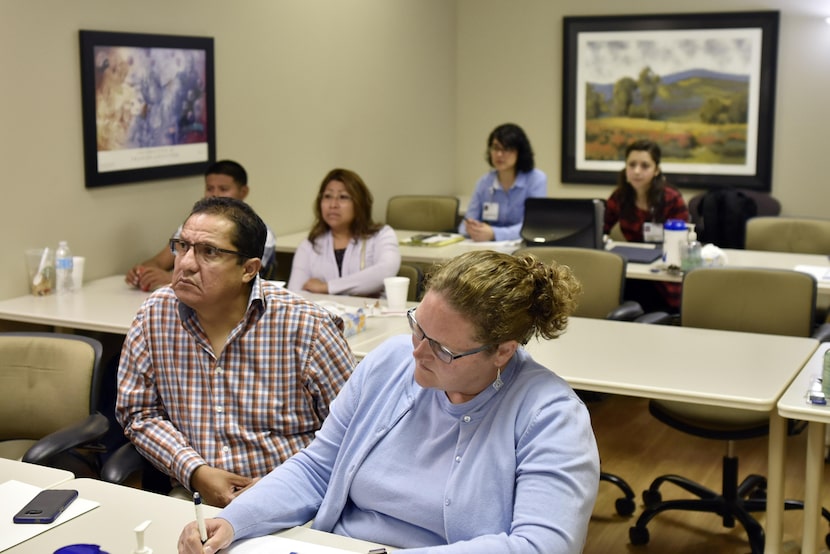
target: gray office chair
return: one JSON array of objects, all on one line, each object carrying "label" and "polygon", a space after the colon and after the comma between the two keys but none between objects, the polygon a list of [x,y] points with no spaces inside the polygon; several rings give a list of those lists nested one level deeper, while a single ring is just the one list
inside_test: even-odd
[{"label": "gray office chair", "polygon": [[419,267],[410,264],[402,263],[400,267],[397,275],[400,276],[409,278],[409,287],[407,295],[407,301],[414,302],[420,301],[421,296],[423,292],[424,280],[423,272]]},{"label": "gray office chair", "polygon": [[[626,262],[622,256],[608,251],[574,247],[536,246],[522,248],[516,251],[514,255],[529,254],[548,264],[555,263],[568,266],[583,286],[583,294],[573,315],[579,317],[631,321],[644,313],[638,302],[622,300],[625,282]],[[618,515],[630,516],[635,510],[634,493],[626,481],[614,474],[602,471],[599,479],[615,484],[625,495],[614,502]],[[588,393],[580,392],[580,396],[585,399]]]},{"label": "gray office chair", "polygon": [[749,219],[746,223],[746,249],[751,250],[800,253],[830,255],[830,219],[820,219],[785,217],[756,217]]},{"label": "gray office chair", "polygon": [[391,197],[387,203],[386,218],[386,224],[397,230],[411,230],[435,232],[456,232],[459,215],[459,200],[456,196],[434,195],[400,195]]},{"label": "gray office chair", "polygon": [[107,432],[109,424],[105,416],[97,412],[102,372],[100,366],[102,351],[102,344],[95,339],[84,336],[56,333],[20,332],[0,332],[0,390],[4,391],[4,398],[0,405],[0,457],[69,470],[81,477],[97,477],[102,449],[98,442]]},{"label": "gray office chair", "polygon": [[622,300],[625,286],[627,261],[621,256],[613,252],[576,247],[554,246],[533,246],[519,249],[513,254],[528,253],[547,263],[554,262],[569,266],[583,286],[583,293],[574,316],[582,317],[632,321],[644,313],[638,302]]},{"label": "gray office chair", "polygon": [[[734,527],[736,519],[746,530],[753,554],[764,552],[764,530],[750,513],[766,510],[765,488],[767,483],[762,475],[750,475],[738,483],[738,458],[734,453],[736,440],[768,435],[768,414],[737,409],[705,407],[679,402],[652,400],[649,404],[650,413],[662,422],[683,432],[699,437],[726,441],[726,453],[723,459],[722,491],[718,492],[678,475],[664,475],[656,478],[642,495],[646,508],[628,534],[633,545],[644,544],[649,541],[648,522],[660,513],[669,510],[685,510],[714,513],[720,516],[725,527]],[[698,268],[687,273],[684,279],[681,306],[681,325],[702,328],[808,337],[812,334],[816,295],[816,281],[811,275],[794,271],[753,268]],[[671,483],[695,496],[690,499],[663,500],[660,488],[665,483]],[[803,502],[786,500],[785,510],[803,509]],[[791,434],[800,431],[803,426],[790,421],[788,429]],[[823,515],[830,523],[830,513],[823,509]]]}]

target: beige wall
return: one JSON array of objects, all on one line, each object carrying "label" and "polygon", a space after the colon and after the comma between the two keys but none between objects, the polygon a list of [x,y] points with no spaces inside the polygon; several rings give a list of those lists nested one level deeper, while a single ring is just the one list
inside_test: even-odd
[{"label": "beige wall", "polygon": [[[0,299],[26,293],[22,250],[68,239],[76,254],[87,256],[88,279],[126,271],[131,264],[156,252],[201,193],[201,177],[90,189],[83,188],[78,29],[213,36],[216,42],[217,156],[239,159],[250,171],[252,192],[248,200],[279,235],[308,226],[312,196],[324,173],[333,166],[348,166],[362,174],[376,195],[375,217],[382,220],[389,195],[410,192],[449,192],[468,196],[477,178],[488,168],[482,158],[485,137],[494,125],[509,120],[523,125],[532,139],[540,168],[550,176],[550,194],[606,196],[610,188],[559,184],[562,16],[673,11],[670,2],[642,0],[623,10],[617,0],[244,0],[190,0],[129,2],[113,0],[0,0],[0,149],[3,191]],[[772,187],[788,214],[825,217],[830,191],[824,183],[828,120],[825,91],[830,90],[830,28],[823,20],[830,12],[824,0],[699,0],[694,11],[778,9],[782,11]]]},{"label": "beige wall", "polygon": [[[456,180],[460,194],[470,194],[477,179],[487,168],[483,155],[487,134],[495,125],[510,120],[522,125],[531,139],[537,158],[537,166],[548,174],[550,195],[607,197],[611,187],[564,184],[560,180],[563,16],[688,12],[775,10],[781,11],[776,108],[774,130],[772,193],[781,200],[783,210],[787,215],[829,217],[830,187],[827,177],[830,110],[827,106],[830,87],[830,27],[824,20],[830,13],[830,3],[824,0],[702,0],[692,3],[645,0],[621,2],[617,0],[513,0],[458,0],[457,22],[458,70],[456,116]],[[700,190],[683,190],[687,198]]]},{"label": "beige wall", "polygon": [[68,240],[75,254],[87,256],[86,277],[95,278],[125,271],[134,263],[158,251],[202,192],[202,177],[89,189],[84,188],[78,33],[80,29],[210,36],[215,37],[217,156],[238,159],[249,170],[251,190],[248,200],[277,234],[301,230],[310,224],[311,202],[322,177],[331,167],[344,166],[359,171],[376,195],[375,218],[383,218],[387,198],[396,191],[444,191],[451,182],[455,165],[455,3],[442,0],[243,0],[235,3],[218,0],[146,0],[139,2],[104,0],[0,0],[0,145],[3,191],[0,299],[27,293],[22,250]]}]

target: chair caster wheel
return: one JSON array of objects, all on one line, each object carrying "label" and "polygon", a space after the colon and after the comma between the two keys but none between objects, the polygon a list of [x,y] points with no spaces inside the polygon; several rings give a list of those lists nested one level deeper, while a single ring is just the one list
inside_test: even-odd
[{"label": "chair caster wheel", "polygon": [[615,507],[618,514],[622,516],[629,516],[634,513],[635,509],[635,504],[633,500],[626,497],[618,498],[615,502]]},{"label": "chair caster wheel", "polygon": [[644,503],[647,509],[653,509],[659,505],[662,501],[662,496],[659,491],[645,490],[642,495]]},{"label": "chair caster wheel", "polygon": [[640,527],[634,526],[629,529],[629,538],[632,545],[643,545],[648,543],[650,539],[649,532],[646,527]]}]

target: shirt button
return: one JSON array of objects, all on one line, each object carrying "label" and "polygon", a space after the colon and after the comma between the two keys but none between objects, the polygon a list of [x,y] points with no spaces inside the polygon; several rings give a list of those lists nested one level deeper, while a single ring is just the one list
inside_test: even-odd
[{"label": "shirt button", "polygon": [[451,500],[449,499],[445,499],[445,505],[448,506],[451,504]]},{"label": "shirt button", "polygon": [[462,420],[464,423],[468,423],[471,421],[471,417],[468,415],[464,415],[466,416],[463,416]]},{"label": "shirt button", "polygon": [[455,460],[457,462],[455,463],[460,463],[461,460],[461,456],[456,456]]},{"label": "shirt button", "polygon": [[229,452],[230,448],[227,446],[223,446],[222,449],[222,451],[226,453]]},{"label": "shirt button", "polygon": [[225,371],[224,370],[221,366],[217,366],[215,370],[217,374],[221,374]]},{"label": "shirt button", "polygon": [[224,409],[222,406],[217,406],[215,409],[216,412],[219,413],[223,413]]}]

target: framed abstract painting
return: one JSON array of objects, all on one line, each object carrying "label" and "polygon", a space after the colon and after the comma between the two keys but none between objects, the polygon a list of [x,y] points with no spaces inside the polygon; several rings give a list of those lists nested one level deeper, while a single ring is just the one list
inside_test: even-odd
[{"label": "framed abstract painting", "polygon": [[108,32],[81,30],[80,40],[85,187],[93,187],[202,174],[215,158],[214,73],[213,38],[199,37]]}]

